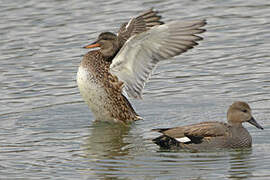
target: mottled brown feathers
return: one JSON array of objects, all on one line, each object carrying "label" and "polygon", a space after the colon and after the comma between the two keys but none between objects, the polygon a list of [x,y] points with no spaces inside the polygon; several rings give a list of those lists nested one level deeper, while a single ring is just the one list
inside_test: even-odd
[{"label": "mottled brown feathers", "polygon": [[87,53],[84,57],[82,63],[81,61],[81,66],[87,68],[91,74],[91,75],[95,77],[95,79],[96,83],[101,85],[106,92],[107,94],[107,103],[103,105],[107,107],[105,108],[111,113],[111,117],[115,119],[115,121],[120,121],[125,123],[131,121],[140,119],[128,101],[122,94],[123,82],[119,81],[117,77],[111,74],[109,71],[110,62],[106,61],[105,59],[100,52],[101,51],[95,50],[97,51],[91,51]]}]

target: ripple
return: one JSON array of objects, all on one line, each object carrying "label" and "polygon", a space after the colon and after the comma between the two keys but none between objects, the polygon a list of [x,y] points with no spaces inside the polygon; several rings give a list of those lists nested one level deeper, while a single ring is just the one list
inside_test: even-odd
[{"label": "ripple", "polygon": [[[15,1],[3,1],[0,8],[0,33],[1,37],[0,56],[0,103],[1,133],[0,140],[1,178],[8,177],[12,179],[28,177],[35,179],[156,179],[174,179],[178,177],[184,179],[267,179],[269,175],[269,143],[267,139],[270,125],[268,121],[270,100],[269,62],[269,20],[270,14],[268,1],[251,2],[240,0],[224,2],[206,1],[202,2],[190,1],[177,2],[173,0],[164,1],[152,0],[146,2],[134,1],[127,3],[121,0],[105,1],[61,1],[23,0],[19,3]],[[93,122],[94,117],[80,97],[75,80],[78,65],[86,51],[80,47],[94,40],[101,31],[117,31],[121,23],[143,10],[153,7],[159,10],[164,17],[164,21],[179,19],[196,19],[207,18],[207,32],[202,35],[204,39],[197,47],[178,57],[160,63],[144,91],[144,101],[131,100],[134,107],[145,120],[137,122],[129,129],[123,129],[106,124],[97,124]],[[248,101],[251,105],[257,120],[266,128],[263,132],[249,126],[247,127],[253,138],[253,150],[191,153],[187,152],[162,152],[150,140],[159,134],[151,134],[150,129],[157,127],[169,127],[209,120],[225,120],[227,106],[236,100]]]}]

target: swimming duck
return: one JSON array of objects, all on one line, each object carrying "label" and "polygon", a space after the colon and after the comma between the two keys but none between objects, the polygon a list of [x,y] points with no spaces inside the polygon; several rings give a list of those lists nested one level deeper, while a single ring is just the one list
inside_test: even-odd
[{"label": "swimming duck", "polygon": [[247,122],[260,129],[264,128],[256,122],[251,113],[251,109],[249,105],[245,102],[237,101],[232,104],[229,108],[227,114],[227,119],[228,123],[220,122],[216,121],[210,122],[203,122],[195,124],[178,127],[171,128],[155,129],[151,130],[164,134],[156,138],[152,141],[161,147],[161,148],[166,149],[180,149],[201,150],[205,150],[213,148],[244,148],[251,147],[252,143],[252,139],[248,131],[241,124]]},{"label": "swimming duck", "polygon": [[100,48],[91,51],[84,55],[83,59],[78,69],[77,76],[77,82],[79,90],[83,98],[95,116],[96,120],[127,123],[141,119],[141,117],[136,113],[126,96],[133,98],[141,99],[142,90],[153,69],[154,69],[159,61],[178,55],[196,46],[198,41],[203,39],[196,35],[206,30],[200,28],[206,24],[206,20],[189,21],[185,22],[179,21],[173,21],[165,24],[161,21],[157,11],[151,9],[132,19],[127,23],[123,23],[117,35],[110,32],[104,32],[99,35],[97,40],[84,48]]}]

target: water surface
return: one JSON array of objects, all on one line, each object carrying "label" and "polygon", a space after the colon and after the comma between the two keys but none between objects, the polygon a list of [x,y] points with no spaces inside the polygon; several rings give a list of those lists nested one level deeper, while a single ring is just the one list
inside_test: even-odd
[{"label": "water surface", "polygon": [[[26,0],[16,1],[1,0],[0,11],[0,96],[0,179],[7,179],[148,179],[170,180],[174,179],[201,180],[218,179],[270,179],[269,135],[270,97],[270,54],[270,4],[267,0],[255,1],[193,1],[185,0],[180,2],[176,0],[158,1],[152,0],[143,2],[117,0],[109,1],[99,0],[90,1],[60,0],[54,1]],[[83,56],[87,51],[81,47],[95,40],[99,33],[105,31],[117,31],[120,25],[131,17],[151,7],[160,10],[165,21],[187,19],[208,19],[207,32],[203,34],[204,39],[197,47],[182,55],[167,61],[161,62],[144,89],[144,101],[131,100],[134,107],[145,120],[137,122],[128,128],[94,122],[94,118],[79,94],[75,80],[77,68]],[[235,100],[247,101],[252,107],[254,116],[266,130],[262,131],[247,124],[246,125],[253,138],[253,145],[252,149],[226,151],[193,153],[187,152],[164,152],[151,142],[152,138],[157,137],[158,133],[150,132],[152,128],[177,126],[209,120],[225,121],[228,106]]]}]

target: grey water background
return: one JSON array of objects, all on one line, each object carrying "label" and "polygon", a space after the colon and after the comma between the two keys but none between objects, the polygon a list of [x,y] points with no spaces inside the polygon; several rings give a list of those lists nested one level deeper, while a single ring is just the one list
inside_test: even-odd
[{"label": "grey water background", "polygon": [[[160,1],[156,0],[143,1],[105,0],[78,1],[72,0],[0,0],[0,153],[0,179],[158,179],[162,180],[181,179],[189,180],[230,179],[270,179],[270,148],[269,144],[270,124],[270,2],[266,0],[255,1],[243,0],[230,0],[226,1],[210,0],[203,1],[177,0]],[[134,107],[144,120],[136,122],[128,129],[102,123],[95,123],[92,115],[80,95],[76,85],[76,72],[83,55],[88,51],[83,46],[95,40],[99,33],[105,31],[116,32],[121,24],[142,11],[153,7],[160,11],[164,21],[198,19],[204,18],[208,20],[207,32],[202,35],[204,39],[197,47],[182,55],[167,61],[161,62],[145,88],[143,101],[131,100]],[[214,120],[225,121],[228,106],[235,100],[247,101],[252,106],[254,117],[266,129],[262,131],[248,124],[245,125],[253,137],[253,148],[244,150],[231,150],[193,153],[187,152],[163,152],[150,140],[160,134],[149,131],[153,128],[179,126],[202,121]]]}]

